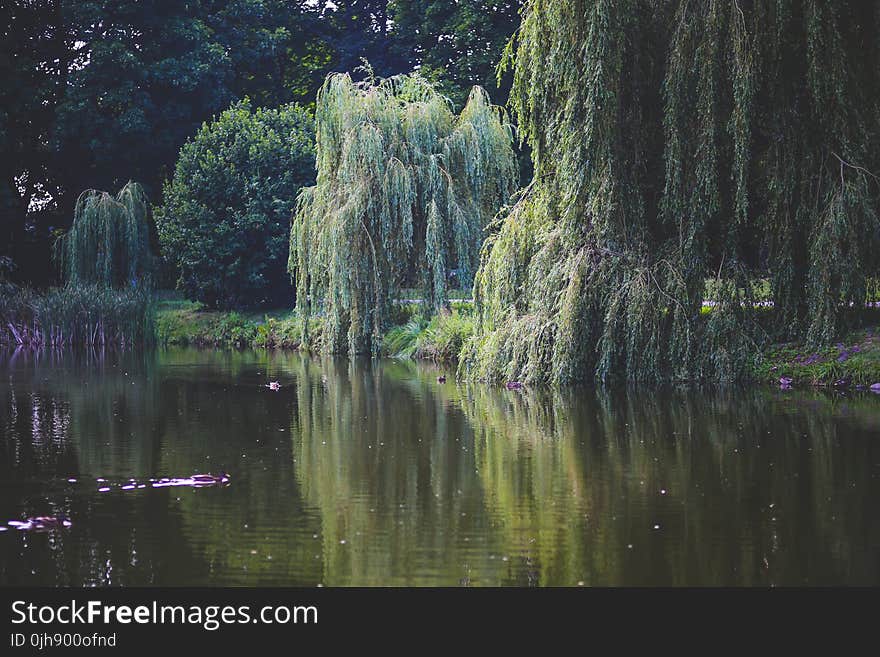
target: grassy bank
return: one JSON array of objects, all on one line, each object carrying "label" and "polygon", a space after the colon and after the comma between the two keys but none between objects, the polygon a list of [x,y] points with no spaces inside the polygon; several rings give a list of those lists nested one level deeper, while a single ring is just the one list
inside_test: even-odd
[{"label": "grassy bank", "polygon": [[[302,340],[301,319],[290,310],[250,313],[207,311],[200,304],[171,297],[159,301],[156,325],[159,344],[243,348],[247,347],[313,350],[320,348],[320,322],[316,317],[310,320],[308,342]],[[777,385],[790,379],[791,386],[868,387],[880,381],[880,327],[863,329],[850,334],[842,341],[814,351],[799,343],[778,344],[767,347],[753,369],[752,379]],[[452,302],[451,310],[429,318],[424,316],[419,304],[401,304],[397,310],[398,325],[390,329],[382,339],[382,354],[392,358],[432,360],[452,364],[458,359],[462,346],[473,333],[475,326],[472,302]]]},{"label": "grassy bank", "polygon": [[765,351],[763,362],[756,367],[755,376],[757,380],[788,386],[829,386],[841,388],[869,387],[880,382],[880,326],[852,332],[841,342],[818,349],[809,349],[804,344],[792,343],[774,345]]},{"label": "grassy bank", "polygon": [[[162,293],[157,305],[156,334],[158,343],[164,345],[183,345],[234,348],[272,348],[313,351],[321,347],[321,326],[319,317],[309,319],[308,340],[303,339],[301,318],[291,310],[283,309],[259,312],[211,311],[198,302],[185,300],[174,294]],[[422,316],[420,304],[404,302],[393,310],[397,326],[388,331],[383,339],[382,354],[390,357],[426,359],[451,362],[456,359],[465,338],[472,333],[471,303],[466,301],[452,302],[452,311],[429,319]]]},{"label": "grassy bank", "polygon": [[444,312],[428,319],[416,313],[404,324],[390,329],[383,338],[383,352],[390,357],[424,359],[450,363],[457,360],[465,341],[472,335],[475,327],[471,304],[467,302],[453,303],[451,312]]},{"label": "grassy bank", "polygon": [[159,344],[223,347],[232,348],[274,348],[300,350],[308,350],[320,347],[320,324],[315,320],[310,320],[308,340],[303,340],[301,320],[289,310],[280,310],[258,313],[220,312],[207,310],[199,303],[166,296],[159,301],[156,322],[156,336]]}]

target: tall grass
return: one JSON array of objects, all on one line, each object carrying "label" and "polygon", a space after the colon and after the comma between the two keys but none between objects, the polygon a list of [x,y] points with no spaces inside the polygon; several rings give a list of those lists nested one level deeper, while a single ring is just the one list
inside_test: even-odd
[{"label": "tall grass", "polygon": [[0,343],[31,347],[85,345],[114,345],[122,347],[152,342],[155,335],[155,316],[153,299],[149,290],[145,288],[112,289],[101,285],[68,285],[62,288],[54,288],[42,294],[5,283],[0,288]]},{"label": "tall grass", "polygon": [[427,321],[418,316],[411,319],[406,323],[389,330],[383,338],[382,347],[385,354],[395,358],[413,358],[434,360],[440,362],[456,362],[464,343],[474,333],[474,319],[470,313],[455,309],[451,312],[442,311]]},{"label": "tall grass", "polygon": [[419,339],[426,326],[426,322],[420,317],[415,317],[402,325],[391,328],[383,337],[382,346],[383,352],[392,358],[407,359],[415,357]]}]

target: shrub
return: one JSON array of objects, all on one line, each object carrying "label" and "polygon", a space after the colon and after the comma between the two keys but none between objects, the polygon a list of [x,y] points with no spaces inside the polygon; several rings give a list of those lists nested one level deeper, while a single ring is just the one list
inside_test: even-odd
[{"label": "shrub", "polygon": [[274,109],[253,109],[246,99],[235,104],[210,123],[204,124],[195,137],[182,146],[172,182],[165,184],[163,204],[155,213],[164,258],[178,271],[178,286],[189,297],[216,308],[239,308],[263,306],[293,297],[286,268],[290,219],[299,189],[314,182],[314,121],[305,109],[293,104]]},{"label": "shrub", "polygon": [[427,359],[443,362],[457,361],[466,341],[474,334],[474,319],[469,312],[455,310],[451,312],[442,311],[427,321],[419,316],[414,317],[404,324],[390,329],[383,338],[382,347],[385,354],[395,358],[414,358]]}]

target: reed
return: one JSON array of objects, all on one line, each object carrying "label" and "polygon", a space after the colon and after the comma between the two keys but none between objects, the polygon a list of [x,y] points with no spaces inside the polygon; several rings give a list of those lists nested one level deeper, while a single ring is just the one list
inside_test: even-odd
[{"label": "reed", "polygon": [[70,284],[62,288],[54,288],[41,295],[29,289],[6,284],[0,287],[0,343],[25,347],[64,347],[77,345],[125,347],[153,342],[155,334],[155,315],[153,297],[147,288],[114,289],[99,285]]}]

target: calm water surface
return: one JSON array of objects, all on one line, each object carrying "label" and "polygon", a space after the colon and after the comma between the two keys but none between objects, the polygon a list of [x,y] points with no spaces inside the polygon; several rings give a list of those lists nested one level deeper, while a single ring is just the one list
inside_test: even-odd
[{"label": "calm water surface", "polygon": [[[73,526],[48,532],[0,531],[0,585],[595,585],[880,585],[880,396],[845,396],[765,389],[513,391],[437,382],[438,369],[410,363],[333,360],[278,353],[169,350],[146,354],[0,353],[0,524],[40,515],[68,516]],[[226,487],[121,489],[128,482],[224,471],[232,477]],[[282,382],[277,393],[264,387],[270,379]]]}]

